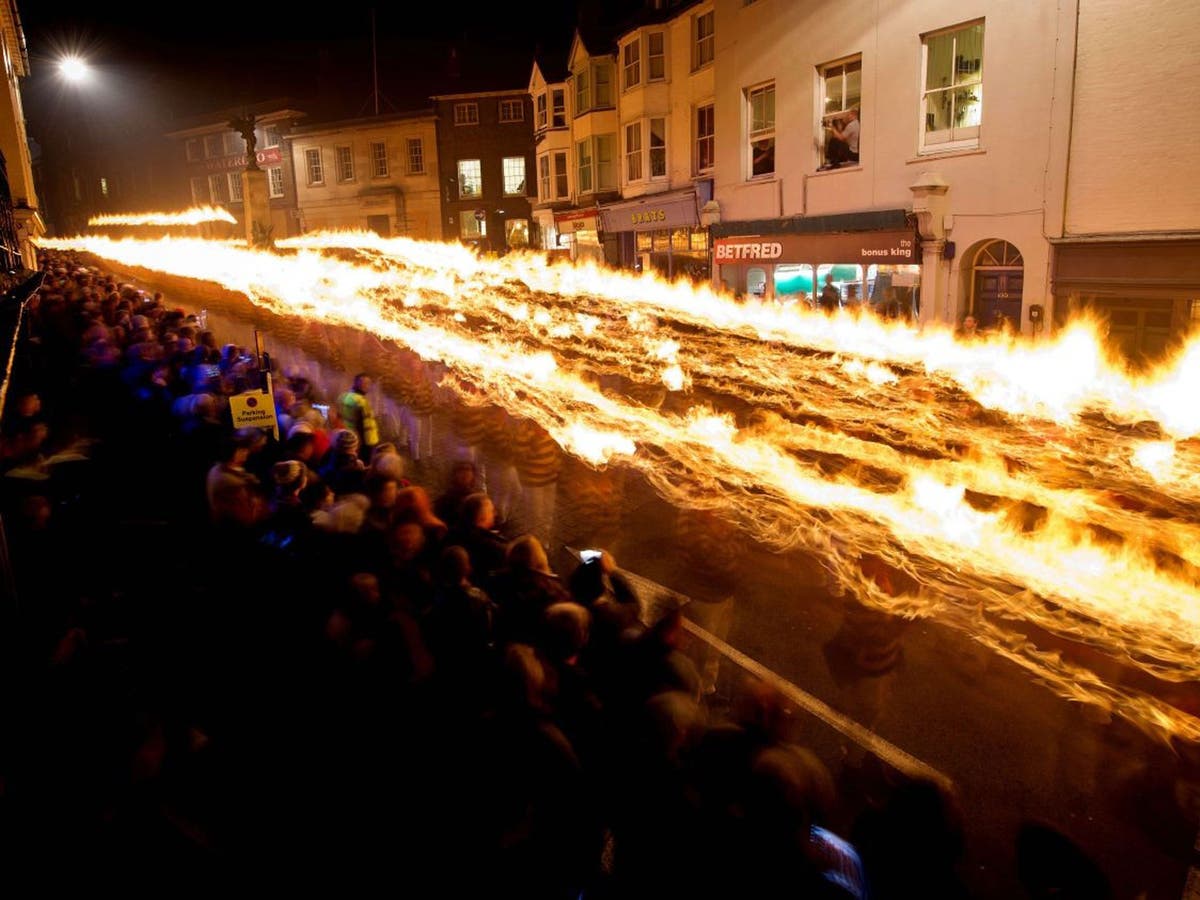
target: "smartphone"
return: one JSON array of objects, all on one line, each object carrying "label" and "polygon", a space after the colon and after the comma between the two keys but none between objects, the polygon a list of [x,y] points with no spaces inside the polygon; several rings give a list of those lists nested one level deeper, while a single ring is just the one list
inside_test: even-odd
[{"label": "smartphone", "polygon": [[585,549],[580,551],[580,558],[584,563],[588,563],[600,559],[602,555],[603,551],[596,549]]}]

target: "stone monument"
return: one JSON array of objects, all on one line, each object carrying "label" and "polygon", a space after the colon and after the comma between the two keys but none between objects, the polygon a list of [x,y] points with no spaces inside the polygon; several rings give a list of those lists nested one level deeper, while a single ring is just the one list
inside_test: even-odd
[{"label": "stone monument", "polygon": [[242,116],[233,118],[226,124],[242,135],[246,146],[246,166],[241,174],[243,190],[243,219],[247,243],[251,246],[268,247],[273,246],[273,227],[271,222],[267,173],[258,166],[256,152],[255,117],[245,112]]}]

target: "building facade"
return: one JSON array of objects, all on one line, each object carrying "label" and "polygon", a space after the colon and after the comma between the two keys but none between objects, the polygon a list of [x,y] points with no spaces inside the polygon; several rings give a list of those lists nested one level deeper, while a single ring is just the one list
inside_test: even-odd
[{"label": "building facade", "polygon": [[930,322],[953,324],[971,312],[983,327],[1006,326],[1033,333],[1044,327],[1050,290],[1050,236],[1061,232],[1075,10],[1039,0],[953,2],[942,0],[884,8],[865,0],[797,5],[781,0],[714,0],[715,194],[721,221],[714,226],[714,279],[738,294],[814,300],[828,279],[845,303],[867,301]]},{"label": "building facade", "polygon": [[434,240],[442,237],[436,117],[431,109],[332,122],[292,130],[287,139],[296,176],[296,188],[301,230],[338,229],[370,229],[385,237],[398,236]]},{"label": "building facade", "polygon": [[186,127],[166,134],[176,145],[184,191],[180,200],[195,205],[223,206],[237,220],[237,224],[210,223],[204,227],[212,237],[237,238],[245,234],[242,174],[247,165],[246,141],[230,124],[231,119],[253,114],[255,122],[255,154],[258,167],[266,172],[269,197],[272,238],[292,237],[301,231],[292,161],[285,144],[285,137],[306,114],[283,105],[266,103],[244,109],[228,109],[197,117]]},{"label": "building facade", "polygon": [[517,90],[449,94],[433,96],[437,118],[437,152],[442,178],[441,237],[467,242],[487,251],[504,252],[510,249],[524,249],[538,242],[530,199],[534,194],[534,110],[527,91]]},{"label": "building facade", "polygon": [[[1146,28],[1147,9],[1116,0],[1096,0],[1080,4],[1063,230],[1054,240],[1053,278],[1054,318],[1059,321],[1084,306],[1106,318],[1111,342],[1133,360],[1153,360],[1177,344],[1180,338],[1200,325],[1200,191],[1194,186],[1200,166],[1200,122],[1187,112],[1200,106],[1200,67],[1194,62],[1200,11],[1190,0],[1160,0],[1153,5],[1154,28]],[[1159,113],[1144,107],[1144,91],[1151,85],[1162,85],[1168,96]]]},{"label": "building facade", "polygon": [[570,119],[567,103],[567,73],[564,61],[550,57],[535,60],[528,88],[534,112],[534,146],[536,173],[532,204],[532,211],[540,248],[554,254],[570,255],[573,243],[569,236],[573,233],[572,223],[584,219],[563,219],[567,241],[561,242],[557,214],[570,214],[574,195],[574,177]]},{"label": "building facade", "polygon": [[19,80],[29,74],[29,63],[15,0],[8,0],[0,6],[0,42],[7,90],[0,107],[0,151],[3,157],[5,175],[2,187],[7,196],[0,196],[0,260],[7,271],[16,268],[36,269],[36,257],[33,241],[47,231],[33,179],[32,162],[21,98]]}]

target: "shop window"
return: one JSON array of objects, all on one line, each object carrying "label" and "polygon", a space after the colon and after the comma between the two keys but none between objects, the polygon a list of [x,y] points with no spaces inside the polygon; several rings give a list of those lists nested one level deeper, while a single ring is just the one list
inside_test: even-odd
[{"label": "shop window", "polygon": [[777,300],[799,300],[810,301],[813,295],[813,267],[809,264],[782,264],[774,266],[774,293]]},{"label": "shop window", "polygon": [[507,246],[514,248],[526,248],[529,244],[529,219],[519,218],[521,219],[505,219],[505,238]]},{"label": "shop window", "polygon": [[690,228],[676,228],[671,231],[671,250],[678,252],[687,252],[690,247]]},{"label": "shop window", "polygon": [[651,232],[638,232],[636,235],[636,248],[638,252],[651,252],[653,248],[653,236]]},{"label": "shop window", "polygon": [[747,293],[754,297],[761,298],[765,297],[767,281],[767,274],[765,269],[760,267],[752,267],[747,270]]},{"label": "shop window", "polygon": [[824,66],[820,68],[823,100],[820,141],[820,169],[830,169],[859,163],[860,140],[861,55],[851,59]]},{"label": "shop window", "polygon": [[487,224],[486,219],[480,220],[468,211],[464,211],[459,214],[460,230],[460,236],[465,240],[476,239],[487,236]]},{"label": "shop window", "polygon": [[709,250],[708,243],[708,232],[700,227],[692,230],[690,237],[690,250],[693,252],[701,252],[705,253]]},{"label": "shop window", "polygon": [[923,93],[921,150],[932,151],[978,146],[982,116],[982,75],[984,22],[977,22],[924,36],[922,41],[923,59]]}]

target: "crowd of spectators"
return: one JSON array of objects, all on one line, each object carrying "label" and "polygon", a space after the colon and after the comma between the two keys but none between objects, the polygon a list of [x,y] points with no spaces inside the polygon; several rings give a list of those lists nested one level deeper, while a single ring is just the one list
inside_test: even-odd
[{"label": "crowd of spectators", "polygon": [[4,506],[19,602],[9,672],[23,687],[0,772],[5,846],[14,859],[62,858],[93,872],[229,873],[249,865],[284,876],[322,871],[345,880],[380,877],[417,896],[624,897],[648,896],[961,897],[962,828],[952,797],[932,782],[906,780],[837,834],[829,818],[835,783],[817,755],[793,741],[786,704],[768,684],[749,681],[723,715],[709,708],[678,608],[650,621],[642,600],[607,551],[559,574],[536,535],[506,534],[470,460],[456,461],[445,485],[410,482],[410,455],[359,419],[353,428],[301,377],[274,379],[280,434],[232,426],[228,397],[264,385],[255,357],[206,330],[204,321],[67,253],[45,253],[43,286],[28,307],[28,330],[0,431]]}]

